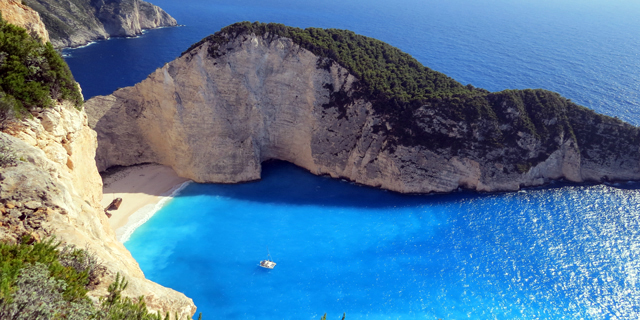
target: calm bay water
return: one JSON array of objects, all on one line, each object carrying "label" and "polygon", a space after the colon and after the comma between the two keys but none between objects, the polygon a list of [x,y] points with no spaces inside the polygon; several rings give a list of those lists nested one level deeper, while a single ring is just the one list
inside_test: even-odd
[{"label": "calm bay water", "polygon": [[[413,196],[396,194],[313,176],[288,164],[277,163],[266,165],[263,181],[237,185],[191,185],[131,236],[127,245],[149,278],[190,295],[207,319],[318,319],[325,311],[335,320],[345,311],[348,319],[636,319],[640,317],[640,289],[638,283],[640,244],[640,184],[613,186],[561,186],[501,194],[456,193],[449,195]],[[583,105],[640,125],[640,1],[460,0],[337,1],[309,2],[286,0],[270,1],[154,0],[185,26],[153,30],[136,39],[115,39],[64,52],[74,74],[82,86],[86,98],[137,83],[161,65],[174,59],[193,43],[231,23],[244,20],[282,23],[294,26],[348,29],[389,43],[416,57],[420,62],[461,82],[495,91],[513,88],[542,88],[556,91]],[[272,272],[257,267],[258,260],[265,258],[267,245],[278,265]]]},{"label": "calm bay water", "polygon": [[[564,186],[493,195],[462,192],[448,195],[406,195],[358,186],[339,180],[314,176],[287,163],[270,163],[265,166],[262,181],[235,185],[192,184],[134,233],[126,245],[150,279],[185,293],[192,298],[206,316],[218,319],[319,319],[324,311],[336,320],[345,311],[348,319],[635,319],[640,315],[637,276],[640,267],[640,221],[637,210],[640,205],[639,184],[626,184],[622,187],[600,186]],[[257,262],[267,256],[267,247],[278,264],[274,270],[261,269]]]}]

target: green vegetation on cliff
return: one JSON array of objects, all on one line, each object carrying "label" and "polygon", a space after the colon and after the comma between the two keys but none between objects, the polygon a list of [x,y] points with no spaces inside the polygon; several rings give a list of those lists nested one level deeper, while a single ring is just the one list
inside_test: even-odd
[{"label": "green vegetation on cliff", "polygon": [[456,93],[468,93],[469,89],[443,74],[423,66],[411,56],[381,41],[360,35],[348,30],[310,28],[304,29],[289,27],[281,24],[240,22],[229,26],[191,46],[187,52],[205,42],[212,42],[217,45],[211,47],[210,54],[215,57],[218,53],[218,46],[227,42],[231,38],[253,33],[259,36],[267,35],[272,38],[278,36],[292,39],[295,43],[319,56],[331,59],[324,61],[319,61],[319,67],[330,67],[332,60],[345,67],[365,84],[365,91],[367,95],[373,96],[384,95],[406,102],[429,98],[449,96]]},{"label": "green vegetation on cliff", "polygon": [[[550,155],[568,140],[574,141],[583,158],[603,160],[606,153],[598,151],[602,145],[609,151],[616,149],[626,154],[640,157],[637,146],[640,141],[640,133],[638,129],[615,118],[598,114],[574,103],[556,93],[541,89],[509,90],[494,93],[468,85],[464,86],[443,74],[425,67],[409,55],[383,42],[345,30],[309,28],[305,29],[290,27],[281,24],[240,22],[229,26],[191,46],[183,55],[205,43],[209,44],[208,53],[214,59],[226,54],[226,45],[234,39],[254,34],[268,41],[281,37],[287,38],[318,56],[317,68],[329,68],[336,63],[347,69],[359,80],[354,91],[325,86],[331,92],[330,101],[325,107],[338,109],[342,117],[348,117],[348,108],[357,98],[371,102],[375,112],[382,121],[376,128],[391,140],[387,146],[393,151],[396,146],[416,146],[445,151],[440,153],[474,158],[485,157],[490,160],[509,163],[514,160],[521,161],[509,169],[524,172]],[[499,148],[504,152],[493,152]],[[624,144],[616,144],[621,139]]]},{"label": "green vegetation on cliff", "polygon": [[58,52],[54,49],[50,43],[42,44],[27,33],[24,29],[8,23],[0,17],[0,113],[5,114],[11,110],[18,114],[26,114],[30,109],[39,107],[43,108],[52,106],[54,101],[71,100],[77,108],[81,107],[83,100],[78,87],[67,65]]},{"label": "green vegetation on cliff", "polygon": [[[169,314],[163,315],[149,313],[141,296],[135,300],[122,296],[122,292],[127,286],[127,281],[118,275],[113,283],[108,288],[108,295],[100,299],[99,304],[95,304],[86,296],[87,292],[100,282],[99,278],[103,270],[94,257],[86,251],[68,246],[61,247],[52,240],[36,242],[27,237],[19,244],[8,244],[0,242],[0,319],[65,319],[85,320],[89,319],[106,320],[136,319],[141,320],[161,320],[170,318]],[[178,319],[177,315],[172,319]]]}]

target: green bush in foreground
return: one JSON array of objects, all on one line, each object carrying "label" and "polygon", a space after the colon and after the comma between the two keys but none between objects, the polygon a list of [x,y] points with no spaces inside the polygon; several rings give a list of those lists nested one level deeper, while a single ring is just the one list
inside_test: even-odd
[{"label": "green bush in foreground", "polygon": [[81,108],[83,101],[81,93],[66,63],[50,43],[44,44],[30,36],[26,30],[6,22],[0,15],[0,113],[5,114],[11,110],[18,115],[23,115],[33,108],[44,108],[52,106],[54,101],[71,100],[77,108]]},{"label": "green bush in foreground", "polygon": [[[25,238],[21,244],[10,244],[0,243],[0,319],[26,320],[31,319],[74,319],[119,320],[126,319],[149,320],[161,320],[170,318],[168,312],[164,317],[159,313],[149,313],[142,297],[135,299],[122,296],[122,292],[127,286],[127,281],[118,274],[115,281],[108,288],[109,295],[100,299],[100,304],[96,305],[86,296],[90,285],[98,275],[99,266],[95,258],[85,251],[71,246],[60,247],[51,239],[38,243],[28,244],[31,239]],[[179,319],[176,314],[172,319]]]}]

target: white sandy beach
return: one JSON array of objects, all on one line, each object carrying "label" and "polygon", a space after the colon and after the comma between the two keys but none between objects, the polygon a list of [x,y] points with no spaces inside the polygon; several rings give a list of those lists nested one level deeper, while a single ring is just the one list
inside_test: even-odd
[{"label": "white sandy beach", "polygon": [[177,189],[190,180],[178,176],[170,167],[154,164],[141,165],[129,167],[103,178],[103,192],[102,207],[106,208],[114,199],[119,197],[123,199],[119,209],[109,211],[112,215],[109,222],[119,241],[125,242],[135,229],[150,218],[170,197]]}]

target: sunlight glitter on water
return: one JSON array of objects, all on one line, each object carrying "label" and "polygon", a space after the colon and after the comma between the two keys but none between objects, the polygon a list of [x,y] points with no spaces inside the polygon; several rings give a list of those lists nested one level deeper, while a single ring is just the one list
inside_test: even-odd
[{"label": "sunlight glitter on water", "polygon": [[[640,191],[602,186],[569,186],[493,195],[465,193],[430,196],[406,196],[313,176],[290,164],[267,164],[263,181],[237,185],[191,185],[135,233],[127,245],[149,278],[184,292],[196,301],[201,311],[231,319],[313,319],[325,312],[336,315],[346,311],[350,319],[488,318],[503,319],[585,319],[633,318],[639,315],[635,302],[640,298],[637,282],[640,229],[636,210],[640,205]],[[266,255],[266,245],[278,264],[275,270],[266,272],[255,265]]]},{"label": "sunlight glitter on water", "polygon": [[[639,319],[640,315],[637,277],[639,256],[638,185],[565,187],[495,195],[460,194],[428,197],[399,196],[356,187],[312,182],[309,189],[297,188],[316,179],[275,168],[282,178],[238,186],[193,186],[140,228],[127,244],[149,278],[187,293],[205,314],[230,319],[318,319],[326,310],[333,319],[347,311],[347,319],[471,318],[476,319]],[[347,29],[382,40],[416,57],[420,62],[457,80],[491,90],[532,87],[552,90],[596,110],[640,125],[640,73],[638,1],[570,0],[509,1],[429,0],[376,1],[208,0],[153,0],[187,27],[154,30],[136,39],[114,39],[71,51],[67,60],[86,97],[109,93],[120,87],[133,85],[204,37],[235,21],[272,21],[299,27],[322,27]],[[256,268],[268,242],[272,252],[281,261],[273,274]],[[308,261],[323,261],[315,266]]]}]

